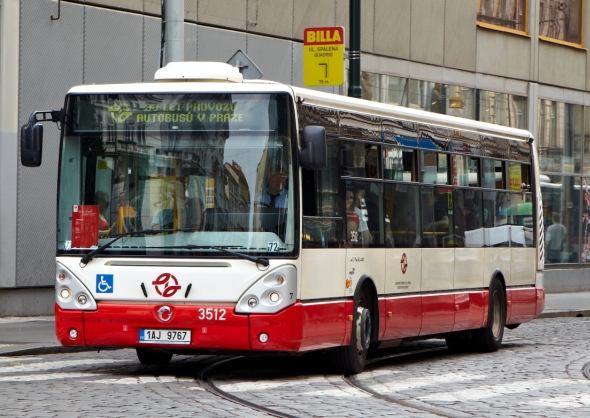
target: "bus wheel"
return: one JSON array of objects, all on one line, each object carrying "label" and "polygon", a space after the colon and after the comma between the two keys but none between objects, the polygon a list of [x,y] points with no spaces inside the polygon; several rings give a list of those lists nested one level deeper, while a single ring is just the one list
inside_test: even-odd
[{"label": "bus wheel", "polygon": [[170,361],[172,357],[172,353],[165,351],[155,349],[141,348],[137,348],[136,351],[137,356],[140,362],[145,365],[167,365]]},{"label": "bus wheel", "polygon": [[483,328],[473,331],[472,336],[473,342],[476,348],[482,351],[490,352],[498,350],[502,342],[504,328],[506,320],[506,302],[505,293],[502,285],[499,280],[494,280],[490,287],[490,295],[487,326]]},{"label": "bus wheel", "polygon": [[367,296],[363,293],[359,299],[356,309],[350,345],[334,349],[332,353],[334,362],[341,372],[345,374],[357,374],[363,371],[366,361],[368,351],[371,341],[371,332],[372,328],[371,313],[365,306],[369,307]]}]

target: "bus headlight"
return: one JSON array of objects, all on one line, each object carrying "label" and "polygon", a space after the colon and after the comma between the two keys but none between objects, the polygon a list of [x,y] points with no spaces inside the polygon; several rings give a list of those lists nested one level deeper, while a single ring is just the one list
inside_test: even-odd
[{"label": "bus headlight", "polygon": [[56,302],[61,309],[68,310],[97,310],[97,305],[91,293],[85,285],[61,263],[56,263],[56,272],[55,289]]},{"label": "bus headlight", "polygon": [[258,304],[258,299],[254,297],[252,297],[248,299],[248,306],[251,308],[256,308],[256,307]]},{"label": "bus headlight", "polygon": [[66,287],[62,287],[59,293],[60,297],[65,300],[68,299],[71,295],[71,291],[70,289]]},{"label": "bus headlight", "polygon": [[297,298],[297,278],[296,267],[289,265],[280,267],[273,271],[266,274],[255,283],[242,295],[237,304],[236,309],[236,313],[275,313],[295,303]]},{"label": "bus headlight", "polygon": [[81,305],[85,305],[87,303],[88,299],[86,295],[84,294],[79,294],[77,298],[78,303]]}]

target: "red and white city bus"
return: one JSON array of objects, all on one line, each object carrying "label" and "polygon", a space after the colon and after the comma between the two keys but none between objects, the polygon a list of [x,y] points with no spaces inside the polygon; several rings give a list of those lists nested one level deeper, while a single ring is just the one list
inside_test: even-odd
[{"label": "red and white city bus", "polygon": [[297,353],[326,349],[345,373],[362,372],[369,346],[392,346],[407,338],[444,338],[451,349],[472,346],[485,351],[496,351],[502,342],[504,327],[512,328],[537,317],[544,308],[542,214],[536,153],[530,132],[263,81],[243,80],[236,68],[220,63],[172,63],[157,72],[154,83],[77,86],[68,91],[63,111],[35,112],[21,131],[21,161],[31,167],[41,163],[42,121],[51,120],[62,124],[59,168],[55,300],[56,333],[63,346],[134,347],[143,364],[166,364],[174,353],[273,352]]}]

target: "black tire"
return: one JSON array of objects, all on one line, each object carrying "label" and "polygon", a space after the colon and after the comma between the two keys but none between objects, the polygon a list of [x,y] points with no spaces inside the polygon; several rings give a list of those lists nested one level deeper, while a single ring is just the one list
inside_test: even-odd
[{"label": "black tire", "polygon": [[490,286],[490,296],[488,312],[488,321],[486,327],[473,331],[472,336],[474,347],[480,351],[489,352],[497,351],[502,342],[505,323],[506,321],[506,301],[505,292],[503,287],[499,280],[495,279]]},{"label": "black tire", "polygon": [[332,357],[333,361],[341,373],[346,374],[357,374],[363,371],[371,341],[372,335],[372,323],[369,300],[366,294],[362,293],[355,308],[352,332],[350,345],[336,348],[332,352]]},{"label": "black tire", "polygon": [[137,348],[136,351],[137,356],[140,362],[145,365],[167,365],[170,361],[172,357],[172,353],[165,351],[155,349],[143,348]]}]

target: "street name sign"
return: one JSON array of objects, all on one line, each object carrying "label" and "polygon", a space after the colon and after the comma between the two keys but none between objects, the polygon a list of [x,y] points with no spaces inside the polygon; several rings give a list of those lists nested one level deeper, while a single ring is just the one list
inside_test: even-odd
[{"label": "street name sign", "polygon": [[304,52],[303,56],[304,82],[305,86],[321,86],[340,85],[344,83],[344,27],[317,27],[304,29]]}]

